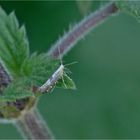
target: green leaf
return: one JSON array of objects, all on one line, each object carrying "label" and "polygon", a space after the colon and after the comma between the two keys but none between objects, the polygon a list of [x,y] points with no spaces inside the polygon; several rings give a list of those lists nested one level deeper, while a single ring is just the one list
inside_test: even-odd
[{"label": "green leaf", "polygon": [[118,0],[120,1],[116,1],[116,4],[119,9],[124,12],[128,13],[128,14],[133,16],[134,17],[139,21],[140,21],[140,1],[138,0]]},{"label": "green leaf", "polygon": [[[8,16],[0,6],[0,60],[5,66],[8,70],[11,75],[12,79],[12,83],[6,88],[4,90],[0,97],[0,105],[7,102],[12,102],[21,99],[27,98],[35,95],[32,91],[34,86],[37,87],[41,86],[46,80],[50,78],[51,75],[55,72],[59,65],[59,61],[58,60],[54,60],[51,58],[45,53],[39,54],[35,53],[31,54],[29,52],[29,45],[24,25],[20,27],[17,19],[14,12],[13,12],[9,15]],[[64,73],[64,75],[62,79],[58,82],[57,86],[68,89],[75,89],[75,85],[71,78],[69,77]]]},{"label": "green leaf", "polygon": [[26,33],[25,27],[24,25],[20,27],[19,28],[19,24],[14,12],[13,12],[10,14],[8,16],[0,6],[0,58],[1,60],[12,75],[13,78],[18,77],[20,74],[21,68],[23,63],[25,59],[29,57],[29,45]]},{"label": "green leaf", "polygon": [[76,86],[73,80],[65,73],[64,73],[62,78],[57,82],[56,86],[59,87],[66,89],[71,89],[75,90],[76,88]]},{"label": "green leaf", "polygon": [[20,81],[16,81],[12,83],[4,90],[2,95],[0,97],[0,101],[3,102],[9,102],[13,101],[12,102],[17,100],[19,99],[23,99],[29,97],[34,96],[33,92],[32,91],[31,86],[28,80],[29,79],[20,79]]},{"label": "green leaf", "polygon": [[32,84],[40,86],[48,79],[50,78],[51,74],[55,71],[58,66],[58,60],[54,60],[48,57],[47,54],[43,53],[38,55],[37,53],[33,53],[29,58],[25,60],[22,66],[22,69],[21,74],[29,79],[32,83]]}]

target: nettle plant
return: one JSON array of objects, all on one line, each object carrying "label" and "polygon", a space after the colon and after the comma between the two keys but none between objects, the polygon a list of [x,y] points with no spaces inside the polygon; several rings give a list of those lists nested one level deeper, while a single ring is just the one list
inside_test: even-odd
[{"label": "nettle plant", "polygon": [[[27,139],[53,139],[54,137],[50,132],[46,124],[37,109],[37,103],[40,97],[45,93],[50,93],[54,87],[61,87],[67,89],[76,89],[75,85],[72,79],[67,75],[67,71],[62,63],[60,65],[60,58],[64,56],[74,45],[93,29],[98,25],[113,15],[117,15],[121,11],[125,12],[135,17],[139,20],[140,14],[140,1],[123,0],[125,1],[115,1],[109,2],[101,7],[98,11],[92,12],[82,20],[74,26],[61,38],[53,45],[48,53],[44,53],[38,54],[37,52],[33,53],[30,53],[29,44],[28,39],[26,34],[26,30],[24,25],[20,26],[14,12],[7,15],[4,10],[0,7],[0,119],[3,124],[9,122],[14,124],[20,131],[23,137]],[[76,1],[82,6],[82,1]]]}]

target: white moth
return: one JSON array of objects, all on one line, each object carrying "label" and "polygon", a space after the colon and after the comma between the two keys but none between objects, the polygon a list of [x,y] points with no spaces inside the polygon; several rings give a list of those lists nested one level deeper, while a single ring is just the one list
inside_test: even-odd
[{"label": "white moth", "polygon": [[64,65],[62,63],[59,67],[47,81],[40,87],[39,87],[38,91],[42,93],[47,92],[49,92],[59,79],[63,78],[64,69]]},{"label": "white moth", "polygon": [[[46,82],[40,87],[39,87],[37,91],[42,93],[47,92],[49,92],[57,82],[58,80],[62,78],[63,83],[66,88],[67,88],[67,87],[63,78],[64,74],[64,70],[66,65],[69,66],[67,65],[71,65],[78,62],[74,62],[64,65],[62,64],[62,60],[61,55],[58,56],[60,56],[60,58],[61,64],[58,68]],[[58,47],[59,54],[60,54],[60,51]]]}]

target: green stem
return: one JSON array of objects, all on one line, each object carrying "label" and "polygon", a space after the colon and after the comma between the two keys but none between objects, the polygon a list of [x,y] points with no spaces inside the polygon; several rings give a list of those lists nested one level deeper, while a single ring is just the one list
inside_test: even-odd
[{"label": "green stem", "polygon": [[17,128],[25,139],[54,139],[54,138],[49,129],[47,124],[46,123],[43,119],[38,111],[39,110],[33,110],[31,111],[26,113],[21,117],[14,122]]}]

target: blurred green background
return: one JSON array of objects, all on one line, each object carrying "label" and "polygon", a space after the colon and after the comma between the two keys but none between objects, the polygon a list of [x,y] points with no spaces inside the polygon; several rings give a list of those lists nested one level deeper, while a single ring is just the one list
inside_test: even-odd
[{"label": "blurred green background", "polygon": [[[73,62],[74,61],[78,61],[78,63],[68,67],[72,72],[72,76],[77,86],[77,90],[75,91],[59,89],[55,89],[52,94],[44,95],[41,99],[38,106],[41,113],[49,125],[56,138],[66,139],[71,138],[79,139],[82,138],[140,138],[140,24],[135,19],[124,14],[120,14],[115,17],[114,16],[94,30],[87,36],[77,44],[63,60],[64,64]],[[28,35],[30,43],[31,51],[43,52],[48,50],[55,41],[62,35],[64,31],[67,31],[70,24],[74,24],[79,21],[83,16],[79,10],[76,1],[64,1],[20,2],[0,1],[0,4],[8,13],[14,10],[20,22],[26,25]],[[0,139],[13,138],[22,138],[14,126],[8,124],[6,125],[0,124]],[[92,11],[101,6],[99,1],[92,1]]]}]

